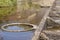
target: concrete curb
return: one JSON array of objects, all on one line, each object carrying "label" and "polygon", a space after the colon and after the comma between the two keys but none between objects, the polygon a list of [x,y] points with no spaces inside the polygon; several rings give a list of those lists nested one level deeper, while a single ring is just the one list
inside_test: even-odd
[{"label": "concrete curb", "polygon": [[[1,28],[3,31],[12,32],[24,32],[35,29],[37,28],[37,26],[29,23],[11,23],[9,24],[8,24],[1,26]],[[23,25],[27,25],[32,26],[32,28],[27,30],[10,30],[3,28],[10,25],[18,25],[16,24],[20,25],[18,24]]]}]

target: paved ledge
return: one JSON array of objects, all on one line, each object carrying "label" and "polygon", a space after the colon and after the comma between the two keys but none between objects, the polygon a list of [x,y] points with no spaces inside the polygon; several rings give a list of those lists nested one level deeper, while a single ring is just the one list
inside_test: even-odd
[{"label": "paved ledge", "polygon": [[[11,23],[9,24],[8,24],[1,26],[1,29],[8,32],[24,32],[32,30],[37,28],[37,26],[32,24],[26,23]],[[33,27],[31,29],[23,30],[11,30],[5,29],[6,26],[13,25],[18,25],[16,24],[20,25],[24,25],[31,26]]]}]

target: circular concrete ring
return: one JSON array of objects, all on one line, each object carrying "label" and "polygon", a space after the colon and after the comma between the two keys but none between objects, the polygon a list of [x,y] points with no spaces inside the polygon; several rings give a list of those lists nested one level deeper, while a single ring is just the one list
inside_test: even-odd
[{"label": "circular concrete ring", "polygon": [[[35,29],[37,28],[37,26],[29,23],[12,23],[4,25],[0,28],[4,31],[11,32],[24,32]],[[32,26],[32,28],[27,30],[11,30],[5,29],[6,26],[13,25],[18,25],[16,24],[21,25],[27,25]]]}]

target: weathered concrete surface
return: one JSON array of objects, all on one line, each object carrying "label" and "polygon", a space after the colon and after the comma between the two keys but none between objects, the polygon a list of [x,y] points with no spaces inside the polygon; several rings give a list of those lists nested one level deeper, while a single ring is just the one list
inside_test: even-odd
[{"label": "weathered concrete surface", "polygon": [[[60,24],[60,0],[56,0],[56,6],[53,8],[52,12],[50,13],[50,15],[49,15],[51,18],[53,18],[54,20],[59,21]],[[55,31],[52,30],[52,31],[50,30],[50,31],[46,32],[46,34],[50,38],[50,40],[60,40],[60,29],[57,28],[57,26],[56,27],[57,29],[59,30],[57,31],[56,28]],[[53,24],[50,20],[50,24],[48,25],[53,24],[54,27],[55,25],[59,25],[59,24]],[[55,27],[54,28],[55,28]]]},{"label": "weathered concrete surface", "polygon": [[55,0],[40,0],[39,4],[42,6],[52,6],[52,5],[54,1]]},{"label": "weathered concrete surface", "polygon": [[45,33],[47,37],[49,37],[50,40],[60,40],[60,30],[54,30],[56,31],[50,30],[44,30],[44,34]]},{"label": "weathered concrete surface", "polygon": [[40,22],[38,27],[37,28],[33,37],[32,40],[39,40],[39,39],[41,32],[43,29],[46,22],[47,16],[48,18],[49,12],[50,12],[52,7],[48,8],[45,12],[45,15],[42,17],[41,22]]}]

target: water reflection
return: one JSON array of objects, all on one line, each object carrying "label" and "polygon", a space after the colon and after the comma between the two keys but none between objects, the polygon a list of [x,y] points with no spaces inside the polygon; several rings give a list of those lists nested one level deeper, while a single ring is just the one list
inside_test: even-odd
[{"label": "water reflection", "polygon": [[[31,40],[33,35],[34,31],[21,32],[10,32],[2,31],[1,29],[1,33],[3,37],[3,40]],[[10,30],[20,30],[29,29],[33,27],[29,27],[27,26],[28,27],[24,26],[20,25],[22,26],[18,25],[20,26],[12,26],[12,25],[8,27],[5,27]],[[24,27],[24,28],[23,29],[23,27]]]},{"label": "water reflection", "polygon": [[10,30],[26,30],[34,28],[32,27],[34,26],[26,25],[14,25],[16,26],[12,25],[8,25],[10,26],[6,26],[5,29]]},{"label": "water reflection", "polygon": [[0,31],[0,40],[3,40],[3,35],[2,37],[1,29]]},{"label": "water reflection", "polygon": [[31,31],[27,32],[2,32],[4,40],[31,40],[33,33],[34,32]]}]

